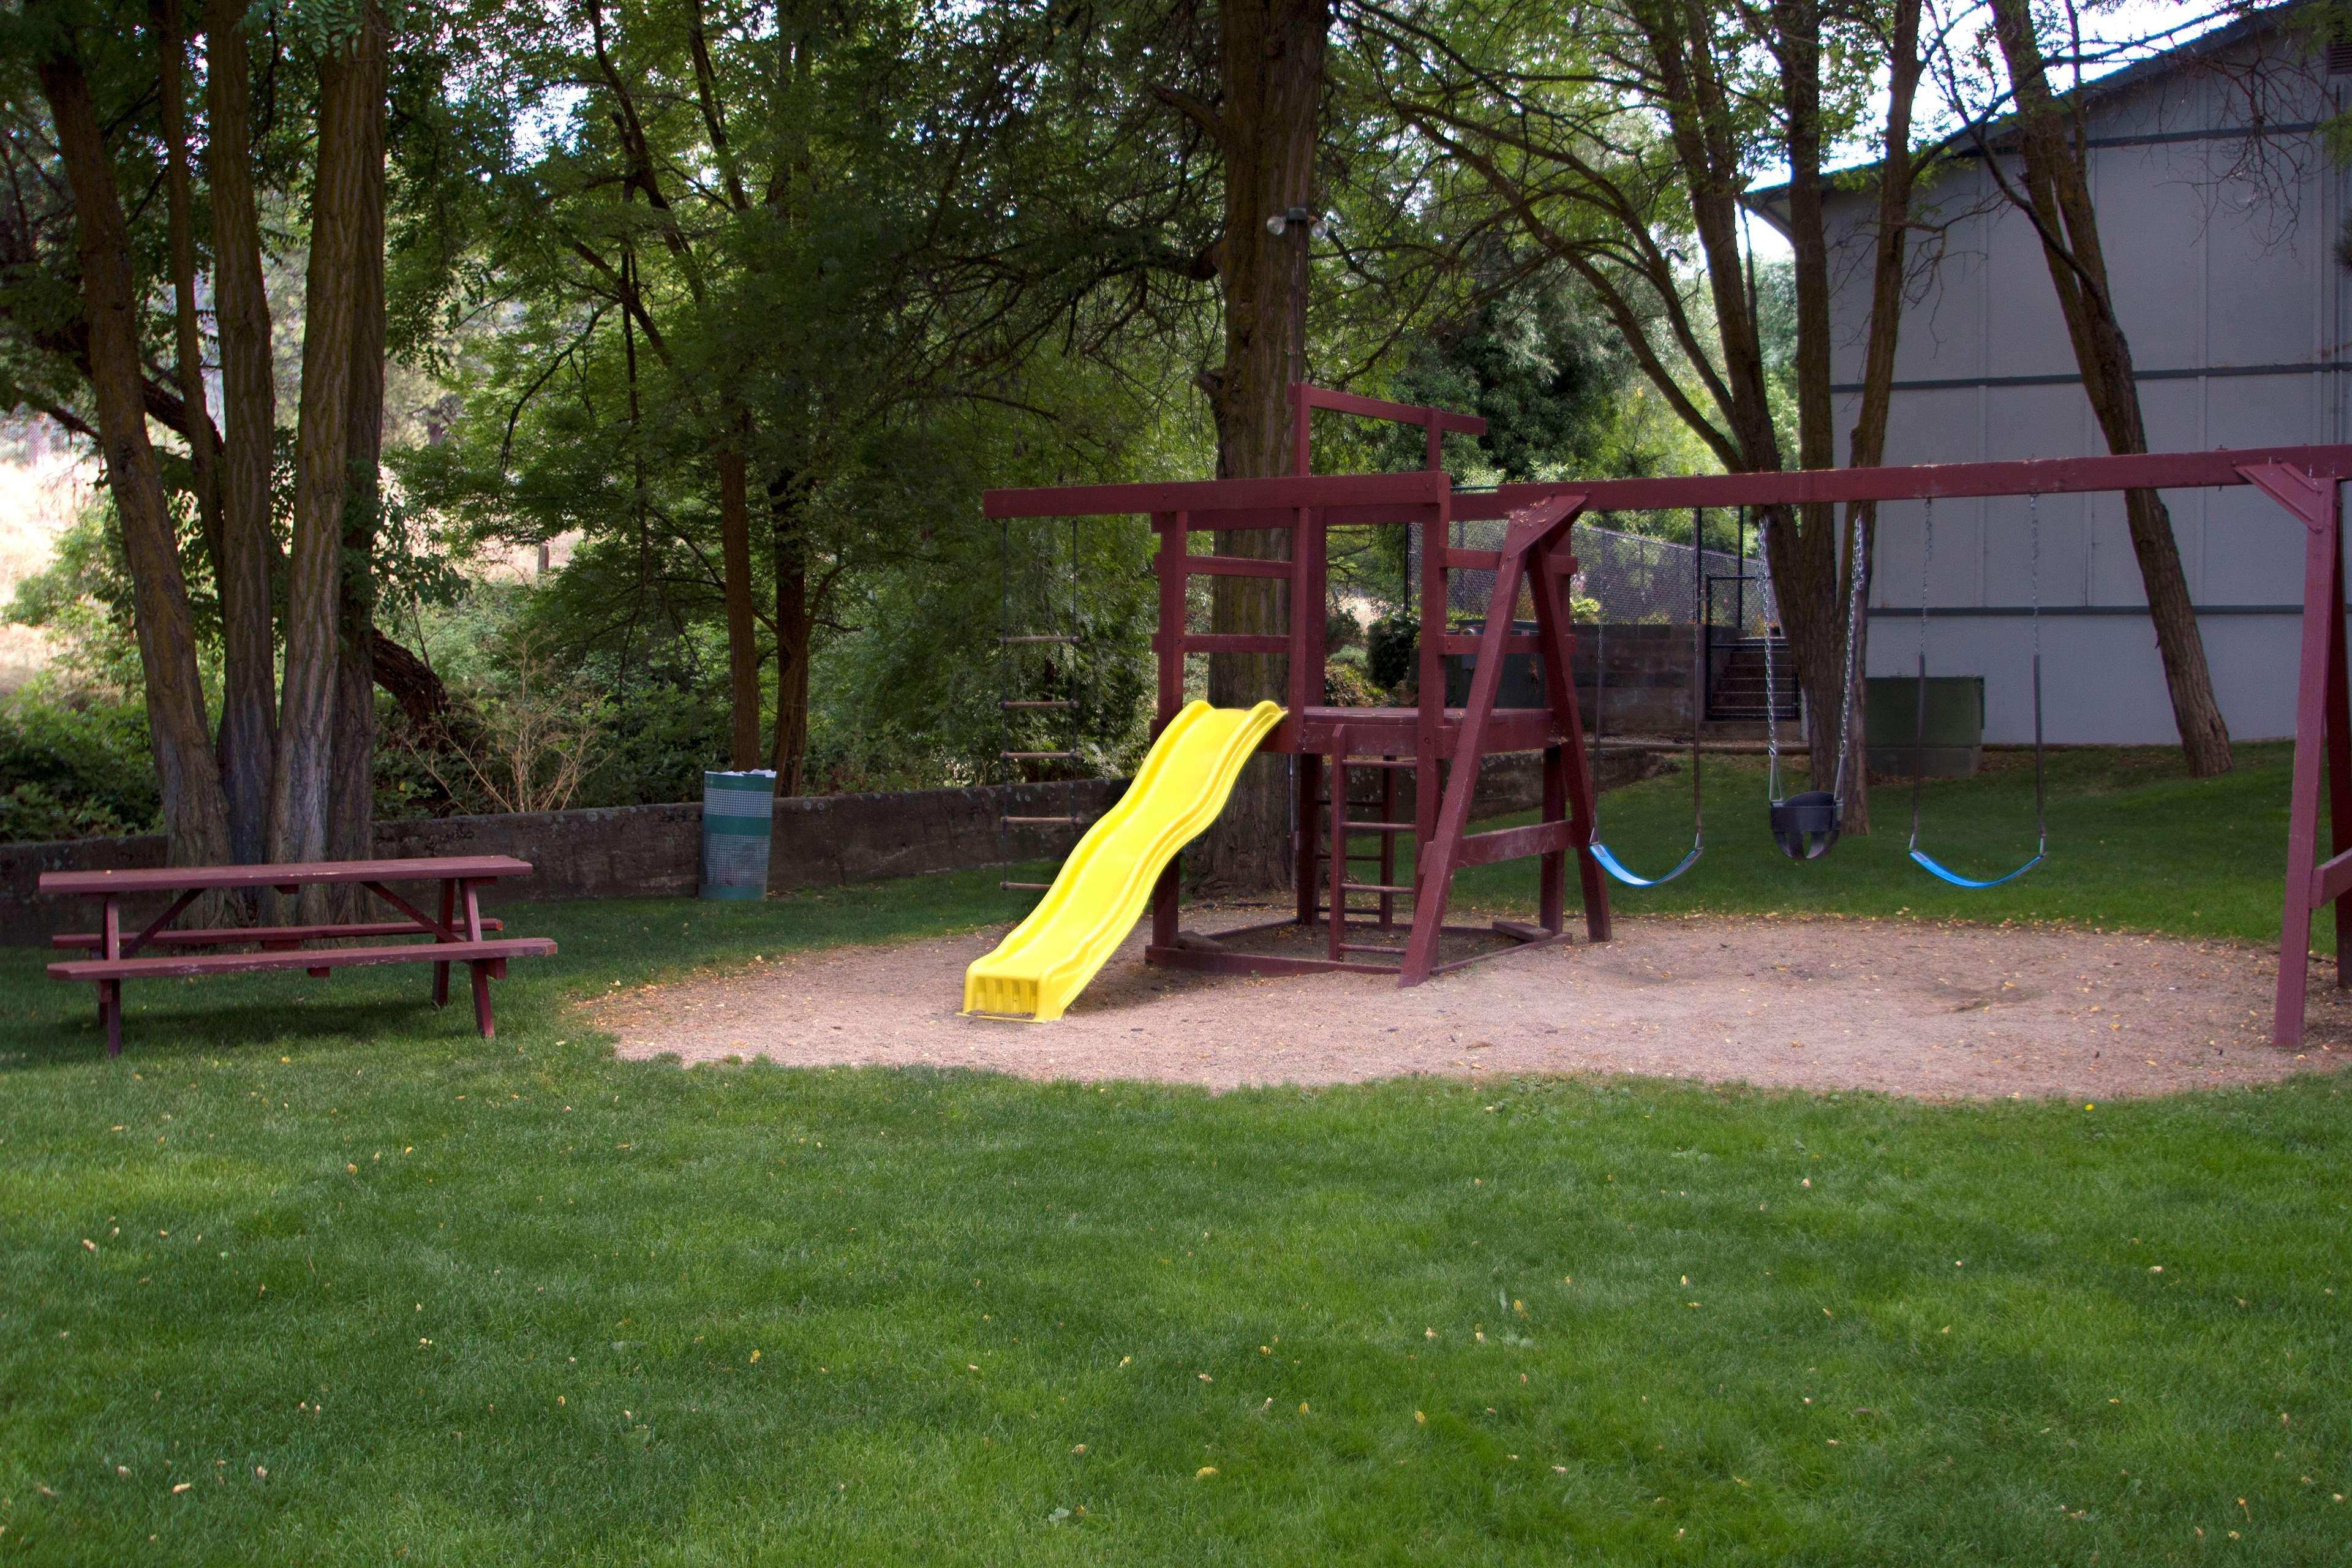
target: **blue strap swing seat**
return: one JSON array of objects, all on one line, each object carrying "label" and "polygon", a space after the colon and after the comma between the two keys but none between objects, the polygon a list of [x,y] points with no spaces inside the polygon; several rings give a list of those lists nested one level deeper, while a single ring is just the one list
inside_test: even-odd
[{"label": "blue strap swing seat", "polygon": [[[1691,689],[1692,696],[1690,766],[1693,799],[1694,836],[1691,847],[1679,862],[1662,875],[1646,879],[1629,869],[1599,837],[1598,795],[1596,791],[1591,850],[1592,857],[1611,877],[1628,887],[1643,888],[1660,886],[1680,877],[1700,859],[1704,851],[1704,824],[1701,805],[1699,684],[1695,668]],[[1593,724],[1593,746],[1597,760],[1605,729],[1606,614],[1598,616]],[[1703,511],[1693,509],[1694,550],[1703,549],[1701,523]],[[1701,657],[1699,616],[1693,615],[1694,660]]]},{"label": "blue strap swing seat", "polygon": [[1962,876],[1936,860],[1919,847],[1921,809],[1925,775],[1925,718],[1927,692],[1929,619],[1927,592],[1933,549],[1933,499],[1927,501],[1924,529],[1920,635],[1914,742],[1912,805],[1908,855],[1916,864],[1950,886],[1971,891],[1998,887],[2031,871],[2045,858],[2048,848],[2045,784],[2041,635],[2040,631],[2038,495],[2029,496],[2031,559],[2034,740],[2034,773],[2037,843],[2032,858],[2000,876],[1981,879]]}]

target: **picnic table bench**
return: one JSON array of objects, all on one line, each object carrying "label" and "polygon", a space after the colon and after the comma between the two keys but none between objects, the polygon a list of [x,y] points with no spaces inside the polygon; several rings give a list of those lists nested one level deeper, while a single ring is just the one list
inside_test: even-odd
[{"label": "picnic table bench", "polygon": [[[299,863],[49,872],[38,878],[42,893],[100,899],[100,930],[54,936],[55,948],[86,950],[94,956],[49,963],[51,978],[95,984],[110,1057],[121,1049],[121,985],[123,980],[299,969],[321,979],[337,968],[395,963],[433,963],[435,1005],[447,1004],[451,963],[464,962],[470,968],[477,1024],[484,1039],[495,1037],[488,982],[504,976],[509,958],[553,955],[557,944],[545,938],[492,937],[501,923],[480,914],[479,889],[531,871],[530,863],[505,855]],[[269,889],[289,895],[305,885],[358,884],[404,918],[392,921],[167,930],[195,899],[213,891]],[[163,911],[132,935],[123,932],[119,901],[124,895],[174,894]],[[393,889],[391,882],[439,881],[439,918],[428,915]],[[369,944],[314,949],[305,942],[354,938]],[[258,946],[259,952],[187,952],[191,947]],[[399,937],[428,937],[429,942],[383,942]]]}]

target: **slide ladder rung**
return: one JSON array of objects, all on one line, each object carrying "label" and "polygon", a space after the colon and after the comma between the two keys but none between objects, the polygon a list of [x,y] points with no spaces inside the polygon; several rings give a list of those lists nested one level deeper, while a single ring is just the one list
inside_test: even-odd
[{"label": "slide ladder rung", "polygon": [[1410,895],[1415,890],[1409,885],[1365,884],[1344,882],[1340,885],[1343,892],[1358,892],[1381,894]]},{"label": "slide ladder rung", "polygon": [[1408,822],[1361,821],[1349,820],[1342,825],[1349,831],[1403,833],[1416,832],[1416,824]]}]

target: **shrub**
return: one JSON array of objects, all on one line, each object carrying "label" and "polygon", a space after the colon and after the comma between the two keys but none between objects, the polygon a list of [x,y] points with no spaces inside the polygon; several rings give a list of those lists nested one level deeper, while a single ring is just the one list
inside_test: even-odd
[{"label": "shrub", "polygon": [[1382,689],[1374,686],[1362,668],[1349,660],[1332,660],[1326,663],[1324,700],[1329,705],[1342,707],[1374,707],[1382,705]]},{"label": "shrub", "polygon": [[1401,611],[1375,621],[1367,634],[1366,673],[1371,684],[1381,690],[1392,689],[1412,676],[1418,638],[1418,621],[1411,613]]},{"label": "shrub", "polygon": [[160,824],[160,797],[153,773],[143,702],[134,701],[95,702],[79,705],[47,697],[35,689],[0,700],[0,840],[16,842],[111,836],[156,830]]}]

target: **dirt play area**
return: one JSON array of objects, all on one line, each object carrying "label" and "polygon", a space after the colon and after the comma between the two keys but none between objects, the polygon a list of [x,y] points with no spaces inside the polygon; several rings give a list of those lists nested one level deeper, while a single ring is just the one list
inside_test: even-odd
[{"label": "dirt play area", "polygon": [[[1931,1099],[2062,1096],[2095,1100],[2270,1080],[2352,1059],[2352,1003],[2333,989],[2333,965],[2315,964],[2307,1039],[2299,1052],[2268,1043],[2275,957],[2240,945],[2065,930],[1861,920],[1692,917],[1620,919],[1615,942],[1517,951],[1404,991],[1384,977],[1340,973],[1279,978],[1213,976],[1145,966],[1139,931],[1061,1021],[1045,1025],[960,1017],[962,970],[1003,933],[796,954],[672,984],[618,991],[590,1008],[629,1058],[674,1055],[688,1062],[760,1057],[796,1066],[879,1064],[980,1068],[1039,1079],[1150,1079],[1225,1089],[1261,1084],[1328,1084],[1411,1075],[1626,1073],[1813,1089],[1860,1089]],[[1187,928],[1213,933],[1265,918],[1262,912],[1191,910]]]}]

